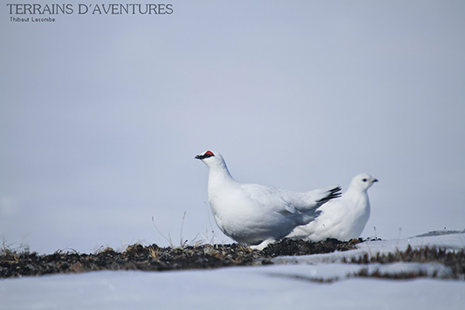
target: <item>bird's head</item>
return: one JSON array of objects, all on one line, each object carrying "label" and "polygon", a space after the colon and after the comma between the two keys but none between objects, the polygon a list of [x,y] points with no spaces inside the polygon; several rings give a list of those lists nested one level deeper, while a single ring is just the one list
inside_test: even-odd
[{"label": "bird's head", "polygon": [[365,173],[361,173],[354,177],[351,182],[350,187],[351,188],[357,189],[362,191],[366,191],[367,190],[376,182],[379,180],[375,178],[370,175]]},{"label": "bird's head", "polygon": [[205,163],[205,164],[208,168],[225,166],[225,163],[223,157],[218,152],[210,151],[206,151],[205,153],[195,156],[195,159],[198,159]]}]

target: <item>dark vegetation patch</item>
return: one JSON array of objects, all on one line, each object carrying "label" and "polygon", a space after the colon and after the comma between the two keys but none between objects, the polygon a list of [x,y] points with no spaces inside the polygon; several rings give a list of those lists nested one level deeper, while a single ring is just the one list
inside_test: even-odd
[{"label": "dark vegetation patch", "polygon": [[437,271],[430,275],[424,270],[417,270],[398,272],[395,273],[391,272],[383,272],[378,269],[371,271],[367,268],[363,268],[358,272],[351,275],[352,277],[373,278],[387,279],[396,280],[407,280],[424,277],[438,278]]},{"label": "dark vegetation patch", "polygon": [[[453,251],[435,247],[425,247],[417,249],[414,249],[409,245],[405,251],[397,251],[392,253],[388,253],[373,255],[366,254],[359,257],[354,257],[349,259],[343,258],[343,263],[360,264],[371,264],[375,263],[384,264],[390,264],[398,262],[421,263],[427,263],[431,262],[438,263],[450,268],[451,273],[446,278],[465,280],[465,250]],[[370,272],[367,268],[363,268],[356,276],[365,277],[390,278],[395,279],[408,279],[426,276],[426,273],[422,270],[410,272],[406,272],[394,274],[390,273],[383,273],[378,270]],[[439,276],[434,274],[430,277],[437,277]]]},{"label": "dark vegetation patch", "polygon": [[59,251],[49,255],[41,255],[34,253],[15,251],[4,249],[0,254],[0,278],[53,274],[58,273],[75,273],[102,270],[133,270],[156,271],[191,269],[204,269],[235,266],[244,266],[272,264],[269,258],[290,255],[304,255],[324,253],[354,249],[359,240],[354,240],[347,242],[342,242],[331,238],[317,243],[284,239],[277,243],[270,245],[262,251],[252,250],[248,247],[239,244],[221,245],[211,245],[185,246],[176,248],[170,247],[161,248],[156,245],[143,246],[139,244],[134,244],[121,253],[109,248],[94,254],[82,254],[75,252],[65,252]]},{"label": "dark vegetation patch", "polygon": [[463,231],[453,230],[448,230],[444,229],[444,230],[435,231],[431,231],[427,233],[418,235],[415,237],[424,237],[437,236],[455,234],[461,234],[465,233],[465,228]]},{"label": "dark vegetation patch", "polygon": [[[101,270],[132,270],[155,271],[190,269],[206,269],[235,266],[247,266],[273,264],[272,257],[318,254],[354,249],[361,240],[355,239],[348,242],[342,242],[332,239],[316,243],[285,239],[277,243],[270,245],[262,251],[252,250],[248,247],[239,244],[221,245],[209,245],[185,246],[176,248],[170,247],[161,248],[155,244],[147,246],[136,244],[129,246],[124,252],[117,252],[110,248],[91,254],[58,251],[49,255],[41,255],[18,250],[11,251],[6,248],[0,249],[0,278],[43,275],[61,273],[78,273]],[[365,254],[361,256],[349,258],[343,258],[342,263],[367,265],[372,264],[390,264],[398,262],[437,263],[448,267],[451,272],[447,275],[429,274],[423,270],[416,270],[405,272],[383,272],[382,269],[365,268],[347,277],[364,277],[394,279],[409,279],[421,277],[427,277],[465,280],[465,249],[454,251],[433,247],[414,249],[409,246],[405,251],[398,251],[391,253],[371,255]],[[314,282],[332,282],[340,279],[308,279],[298,278],[302,280],[310,280]]]},{"label": "dark vegetation patch", "polygon": [[342,242],[335,239],[328,239],[323,242],[310,242],[299,240],[284,239],[277,243],[268,245],[264,250],[263,248],[262,255],[265,257],[294,256],[306,255],[313,254],[319,254],[330,253],[336,251],[345,251],[349,250],[354,249],[356,244],[357,244],[363,241],[360,239],[353,239],[347,242]]}]

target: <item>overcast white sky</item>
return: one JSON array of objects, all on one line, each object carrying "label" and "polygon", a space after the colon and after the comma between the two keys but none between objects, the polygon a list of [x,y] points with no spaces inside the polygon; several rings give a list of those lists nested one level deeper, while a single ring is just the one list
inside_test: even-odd
[{"label": "overcast white sky", "polygon": [[152,225],[152,215],[158,228],[178,245],[184,213],[183,239],[200,240],[214,228],[218,242],[232,242],[216,228],[207,205],[207,168],[193,156],[210,149],[222,152],[232,174],[238,181],[260,183],[298,191],[339,184],[345,189],[353,176],[361,172],[371,173],[381,181],[369,190],[373,213],[362,236],[377,236],[385,239],[412,236],[434,229],[465,229],[465,1],[460,1],[239,1],[172,1],[174,14],[159,16],[100,16],[58,15],[55,23],[11,23],[5,0],[1,0],[0,19],[1,52],[0,111],[0,232],[8,244],[23,242],[42,254],[70,248],[83,252],[92,252],[100,246],[111,246],[120,249],[135,242],[168,244]]}]

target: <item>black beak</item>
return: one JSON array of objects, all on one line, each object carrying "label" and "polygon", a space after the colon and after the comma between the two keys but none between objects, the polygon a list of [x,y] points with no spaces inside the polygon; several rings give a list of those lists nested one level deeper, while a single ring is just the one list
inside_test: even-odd
[{"label": "black beak", "polygon": [[374,179],[373,182],[373,183],[378,182],[380,181],[378,179]]},{"label": "black beak", "polygon": [[197,155],[196,154],[195,159],[199,159],[200,160],[204,158],[203,155]]}]

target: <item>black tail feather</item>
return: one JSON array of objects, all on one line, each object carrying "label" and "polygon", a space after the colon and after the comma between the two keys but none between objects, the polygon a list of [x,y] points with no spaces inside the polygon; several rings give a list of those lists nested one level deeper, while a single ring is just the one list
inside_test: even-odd
[{"label": "black tail feather", "polygon": [[340,197],[342,193],[341,192],[342,188],[338,186],[330,190],[327,196],[317,201],[319,203],[324,203],[332,199]]}]

